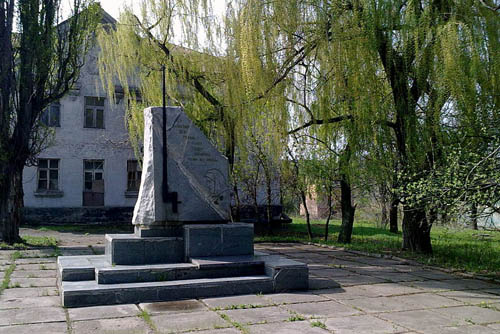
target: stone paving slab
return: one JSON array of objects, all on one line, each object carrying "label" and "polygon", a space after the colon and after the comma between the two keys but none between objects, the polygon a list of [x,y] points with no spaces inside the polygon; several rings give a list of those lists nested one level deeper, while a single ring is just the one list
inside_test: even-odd
[{"label": "stone paving slab", "polygon": [[127,304],[123,305],[97,306],[93,307],[71,308],[68,309],[68,313],[70,321],[93,320],[100,319],[115,318],[130,317],[137,316],[140,312],[137,306],[133,304]]},{"label": "stone paving slab", "polygon": [[387,282],[387,280],[366,275],[352,274],[352,275],[341,277],[335,277],[334,280],[338,283],[343,286],[348,286],[363,285],[370,284],[383,283]]},{"label": "stone paving slab", "polygon": [[16,270],[56,270],[56,264],[55,262],[53,263],[40,263],[22,264],[16,265]]},{"label": "stone paving slab", "polygon": [[474,324],[481,324],[496,323],[500,322],[500,312],[495,310],[490,309],[476,306],[459,306],[461,307],[445,308],[440,308],[435,310],[435,312],[439,313],[449,318],[457,321],[464,320],[469,323]]},{"label": "stone paving slab", "polygon": [[143,319],[136,317],[130,317],[126,318],[104,319],[95,320],[71,322],[72,334],[104,334],[108,333],[117,334],[152,334],[153,330],[145,323]]},{"label": "stone paving slab", "polygon": [[225,314],[227,316],[233,321],[235,321],[241,324],[253,324],[266,322],[267,323],[278,322],[282,322],[287,320],[293,315],[285,309],[275,306],[269,306],[271,307],[254,308],[248,309],[244,309],[226,310],[220,311],[221,314]]},{"label": "stone paving slab", "polygon": [[498,285],[478,280],[468,279],[454,279],[452,280],[431,280],[411,282],[405,282],[404,284],[414,287],[420,288],[427,291],[432,292],[451,290],[459,290],[482,289],[494,288]]},{"label": "stone paving slab", "polygon": [[468,325],[468,323],[460,319],[456,320],[439,313],[435,312],[435,310],[417,310],[413,311],[396,312],[380,314],[376,317],[390,321],[397,325],[413,330],[420,331],[433,331],[433,333],[440,333],[439,328],[442,327],[453,326]]},{"label": "stone paving slab", "polygon": [[340,283],[339,283],[335,280],[330,278],[316,277],[312,275],[309,275],[309,290],[316,290],[325,289],[338,288],[340,287]]},{"label": "stone paving slab", "polygon": [[185,331],[189,331],[207,329],[214,329],[227,327],[231,327],[231,324],[223,319],[218,313],[211,311],[202,311],[200,312],[187,313],[182,315],[176,314],[165,314],[153,315],[150,317],[156,328],[160,329],[162,333],[171,333]]},{"label": "stone paving slab", "polygon": [[314,293],[329,299],[338,300],[342,300],[357,299],[371,297],[376,297],[379,295],[370,289],[366,290],[360,286],[351,286],[349,287],[344,287],[332,289],[327,289],[314,291]]},{"label": "stone paving slab", "polygon": [[292,293],[281,293],[275,294],[263,295],[263,298],[277,304],[288,304],[297,303],[316,302],[327,301],[327,298],[317,294],[308,292],[294,292]]},{"label": "stone paving slab", "polygon": [[330,332],[326,330],[322,329],[318,327],[312,327],[310,322],[306,321],[296,321],[294,322],[279,323],[263,324],[259,324],[246,327],[250,334],[307,334],[329,334]]},{"label": "stone paving slab", "polygon": [[12,273],[11,278],[55,278],[57,274],[58,273],[54,270],[16,270]]},{"label": "stone paving slab", "polygon": [[32,333],[41,334],[59,334],[68,333],[67,326],[66,322],[58,322],[56,323],[33,324],[23,325],[19,325],[0,327],[0,334],[34,334]]},{"label": "stone paving slab", "polygon": [[311,269],[310,267],[309,273],[315,276],[320,277],[331,278],[335,279],[336,277],[347,276],[352,275],[352,272],[346,270],[335,268],[331,268]]},{"label": "stone paving slab", "polygon": [[325,301],[327,302],[306,303],[285,305],[284,307],[290,311],[310,318],[315,317],[313,318],[322,317],[322,318],[329,317],[341,317],[353,315],[362,313],[361,311],[350,306],[345,305],[335,301]]},{"label": "stone paving slab", "polygon": [[[199,330],[186,332],[184,333],[197,334],[241,334],[241,331],[237,329],[233,328],[224,328],[220,329],[206,330],[197,331]],[[160,332],[163,333],[165,332]]]},{"label": "stone paving slab", "polygon": [[4,298],[0,299],[0,310],[4,309],[17,308],[28,308],[51,307],[56,307],[61,305],[61,299],[57,296],[44,296],[42,297],[26,297]]},{"label": "stone paving slab", "polygon": [[388,273],[381,272],[375,273],[377,272],[373,272],[371,275],[377,278],[378,278],[394,282],[404,282],[421,281],[425,280],[424,278],[416,276],[412,274],[399,272],[386,272]]},{"label": "stone paving slab", "polygon": [[8,299],[13,298],[38,297],[49,296],[58,296],[59,293],[56,287],[45,287],[41,288],[11,288],[4,290],[0,296],[0,300]]},{"label": "stone paving slab", "polygon": [[327,319],[325,323],[328,330],[333,330],[335,334],[348,334],[371,333],[375,334],[398,333],[406,332],[408,330],[403,327],[375,317],[371,315],[365,315],[360,315],[330,319]]},{"label": "stone paving slab", "polygon": [[30,287],[52,287],[56,286],[56,282],[55,278],[29,278],[13,277],[10,281],[10,286],[17,287],[27,288]]},{"label": "stone paving slab", "polygon": [[260,295],[242,295],[240,296],[234,296],[214,298],[202,299],[202,302],[206,304],[209,308],[218,308],[222,309],[247,305],[260,306],[268,306],[274,303]]},{"label": "stone paving slab", "polygon": [[445,273],[440,271],[430,270],[423,270],[419,267],[414,267],[418,269],[416,270],[411,272],[412,275],[418,276],[426,279],[435,280],[445,280],[456,279],[456,276],[451,274]]},{"label": "stone paving slab", "polygon": [[423,291],[419,289],[404,285],[395,283],[380,283],[382,284],[364,285],[357,286],[357,288],[369,292],[371,296],[376,297],[399,295],[406,295],[411,294],[422,293]]},{"label": "stone paving slab", "polygon": [[188,313],[202,311],[209,311],[208,307],[203,303],[197,300],[192,299],[190,300],[185,300],[164,302],[146,303],[142,303],[138,306],[143,310],[144,310],[150,314],[167,314]]},{"label": "stone paving slab", "polygon": [[32,308],[14,309],[0,310],[0,326],[19,324],[39,323],[54,322],[66,322],[66,317],[64,312],[61,307],[41,307],[36,309],[36,311]]},{"label": "stone paving slab", "polygon": [[425,334],[435,334],[437,330],[441,334],[498,334],[498,331],[495,330],[486,326],[476,325],[472,325],[468,326],[461,326],[443,327],[439,327],[433,330],[426,330],[422,332]]},{"label": "stone paving slab", "polygon": [[15,260],[16,265],[27,264],[42,264],[42,263],[46,264],[51,263],[55,263],[55,257],[51,257],[49,258],[20,258]]},{"label": "stone paving slab", "polygon": [[481,304],[500,303],[500,296],[496,295],[480,290],[465,290],[463,291],[453,291],[439,292],[438,294],[445,297],[454,299],[462,302],[476,305],[477,304]]}]

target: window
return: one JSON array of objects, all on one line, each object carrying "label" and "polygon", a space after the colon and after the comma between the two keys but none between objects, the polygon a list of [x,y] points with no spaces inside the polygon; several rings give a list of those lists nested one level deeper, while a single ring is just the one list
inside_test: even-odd
[{"label": "window", "polygon": [[60,127],[60,106],[58,103],[54,103],[47,107],[42,113],[40,120],[43,125],[50,127]]},{"label": "window", "polygon": [[104,160],[84,160],[84,191],[104,192],[103,174]]},{"label": "window", "polygon": [[104,98],[98,97],[85,97],[84,120],[84,128],[104,128]]},{"label": "window", "polygon": [[137,160],[128,160],[127,163],[127,191],[138,191],[140,186],[141,175],[142,173],[140,169],[140,167]]},{"label": "window", "polygon": [[59,159],[38,159],[38,191],[58,190],[59,164]]}]

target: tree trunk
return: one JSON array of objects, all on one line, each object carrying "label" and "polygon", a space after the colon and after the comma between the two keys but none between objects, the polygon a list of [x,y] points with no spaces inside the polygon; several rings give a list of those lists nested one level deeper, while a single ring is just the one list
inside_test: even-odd
[{"label": "tree trunk", "polygon": [[22,173],[23,167],[14,166],[8,162],[0,166],[1,174],[0,179],[0,240],[10,244],[21,241],[22,240],[19,235],[19,227],[22,221],[23,196],[22,181]]},{"label": "tree trunk", "polygon": [[404,214],[402,227],[403,231],[403,249],[414,252],[418,252],[426,254],[432,254],[432,249],[430,235],[431,226],[427,220],[425,210],[421,209],[415,209],[403,206]]},{"label": "tree trunk", "polygon": [[311,230],[310,220],[310,216],[307,205],[306,198],[306,192],[302,190],[300,192],[302,203],[303,204],[306,215],[306,221],[309,239],[311,240],[313,239],[312,228]]},{"label": "tree trunk", "polygon": [[353,226],[355,210],[355,206],[352,206],[351,198],[352,196],[351,187],[349,183],[343,178],[340,182],[341,186],[341,203],[342,217],[342,221],[338,238],[338,242],[343,243],[350,243],[351,241]]},{"label": "tree trunk", "polygon": [[478,213],[477,206],[476,204],[472,204],[471,214],[472,222],[472,227],[474,230],[478,230]]},{"label": "tree trunk", "polygon": [[393,193],[391,196],[391,202],[389,218],[390,232],[393,233],[398,233],[398,208],[399,200],[395,194]]},{"label": "tree trunk", "polygon": [[332,193],[331,188],[328,194],[328,214],[325,225],[324,240],[325,242],[328,241],[329,227],[329,223],[331,218],[332,212]]}]

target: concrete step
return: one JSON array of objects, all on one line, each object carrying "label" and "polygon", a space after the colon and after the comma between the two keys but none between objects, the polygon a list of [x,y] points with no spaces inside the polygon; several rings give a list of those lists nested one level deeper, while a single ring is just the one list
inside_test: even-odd
[{"label": "concrete step", "polygon": [[83,255],[81,256],[59,256],[57,259],[58,277],[59,281],[78,281],[95,280],[95,268],[109,265],[105,255]]},{"label": "concrete step", "polygon": [[98,284],[95,280],[83,281],[62,281],[60,287],[62,302],[65,307],[80,307],[98,305],[105,305],[149,302],[168,301],[185,299],[215,297],[216,296],[244,294],[269,293],[274,292],[273,278],[263,275],[200,279],[190,280],[181,280],[154,282],[111,284]]},{"label": "concrete step", "polygon": [[200,266],[194,263],[185,263],[154,265],[132,266],[109,266],[95,269],[97,284],[112,284],[142,282],[149,282],[198,279],[203,278],[217,278],[256,275],[261,275],[265,273],[264,262],[260,261],[255,261],[252,263],[245,264],[239,263],[227,263],[224,265],[206,265]]},{"label": "concrete step", "polygon": [[61,281],[84,281],[96,279],[98,284],[118,284],[123,283],[146,282],[167,281],[188,279],[211,278],[262,275],[265,271],[264,266],[264,261],[257,259],[253,256],[206,257],[202,258],[191,259],[191,263],[181,263],[138,265],[110,265],[104,256],[72,256],[70,257],[59,257],[58,261],[59,275]]}]

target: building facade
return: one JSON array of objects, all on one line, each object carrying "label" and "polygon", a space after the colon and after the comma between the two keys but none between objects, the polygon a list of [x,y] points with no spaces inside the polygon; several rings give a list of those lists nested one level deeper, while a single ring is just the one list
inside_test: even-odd
[{"label": "building facade", "polygon": [[[125,123],[125,107],[123,99],[118,99],[113,103],[102,88],[97,67],[98,48],[94,47],[87,56],[76,85],[69,93],[58,102],[48,107],[41,119],[45,125],[52,128],[54,133],[50,146],[37,156],[36,166],[25,167],[23,177],[25,216],[28,223],[70,222],[115,222],[130,221],[132,210],[137,198],[137,193],[140,182],[140,169],[128,140],[128,135]],[[103,24],[114,24],[115,20],[103,11]]]}]

